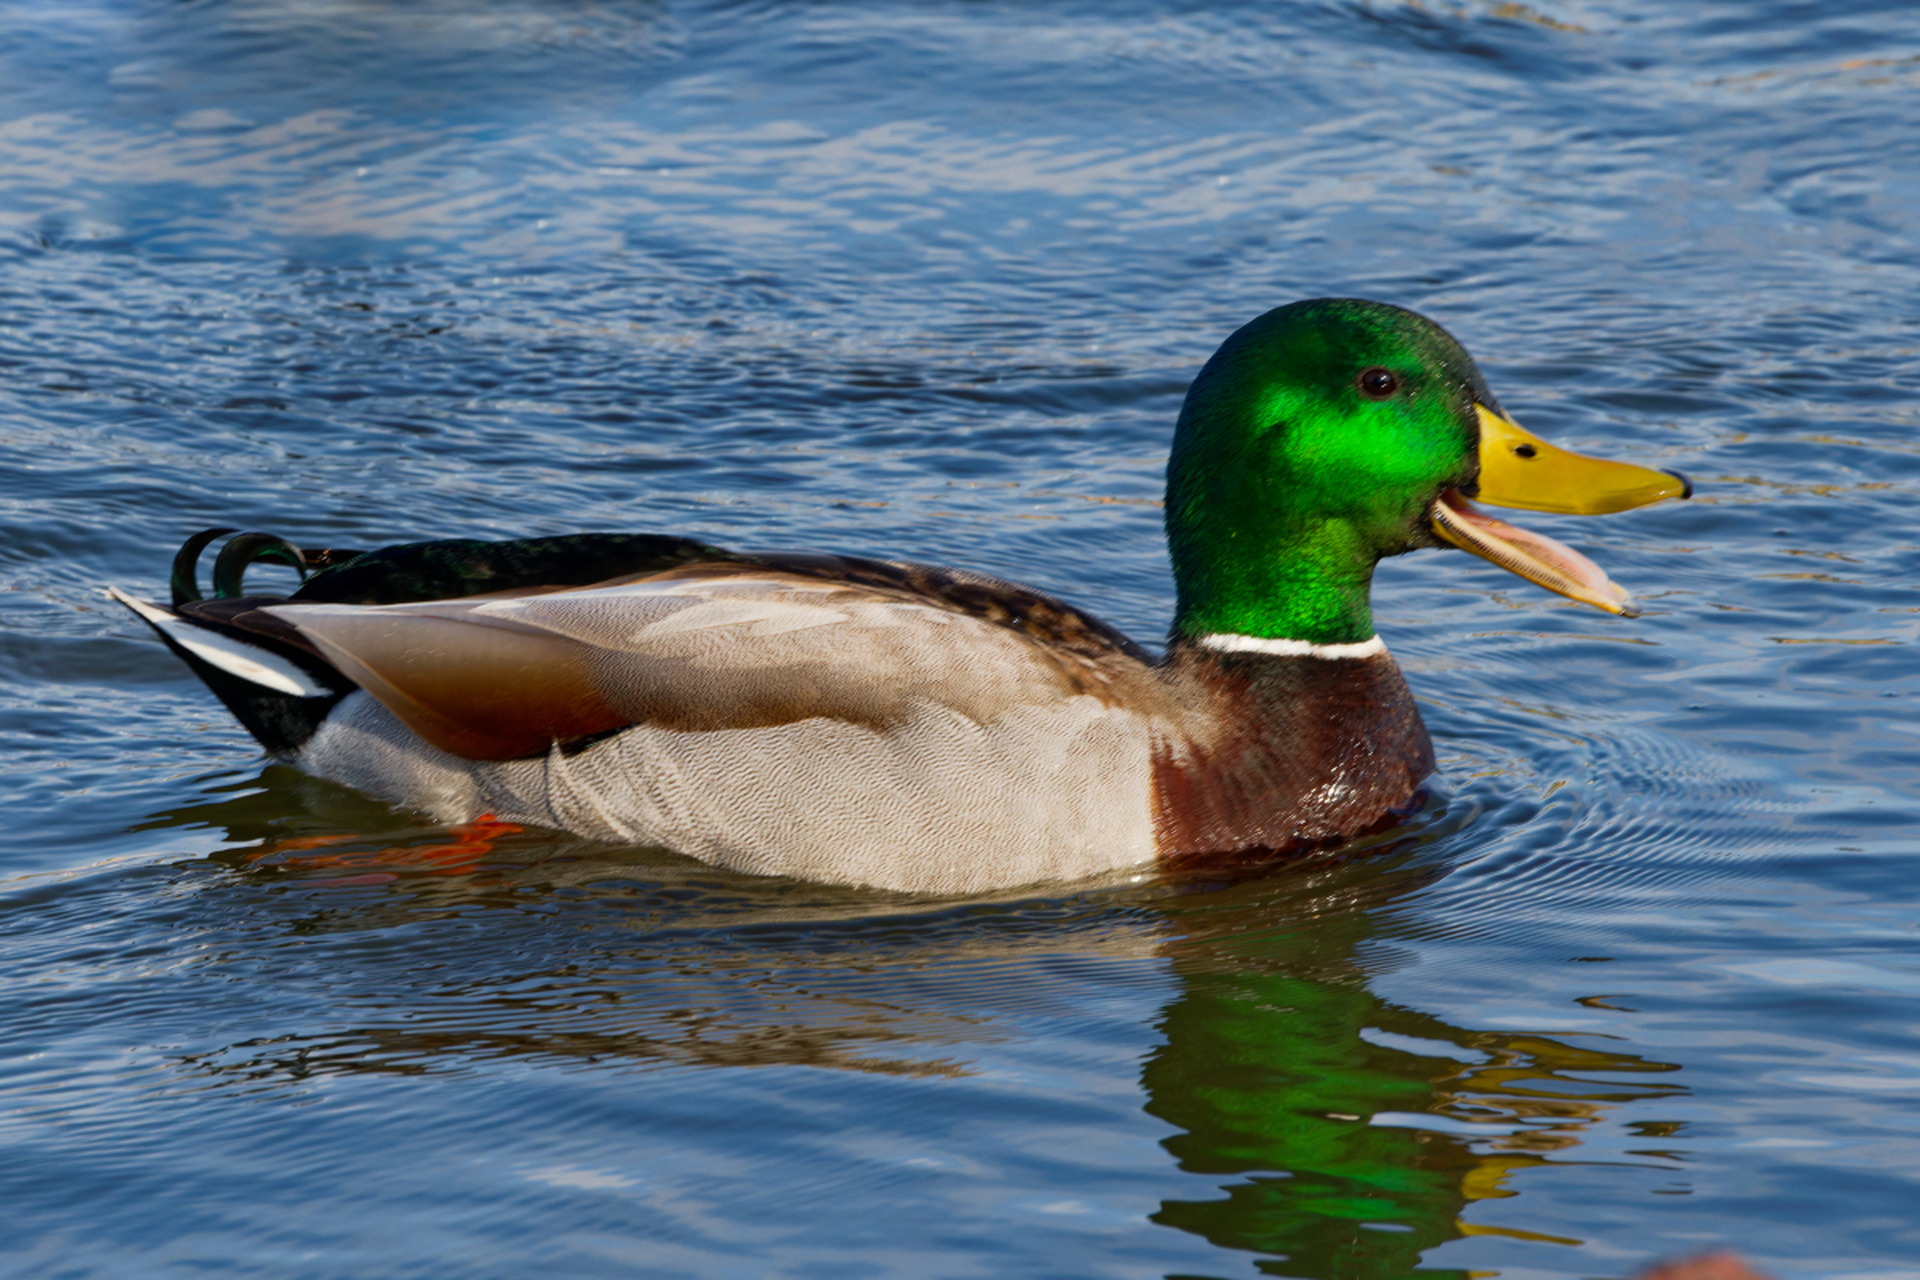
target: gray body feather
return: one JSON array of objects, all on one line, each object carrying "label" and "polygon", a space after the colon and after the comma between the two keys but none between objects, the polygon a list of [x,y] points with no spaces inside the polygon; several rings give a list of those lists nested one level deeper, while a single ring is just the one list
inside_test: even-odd
[{"label": "gray body feather", "polygon": [[[1077,653],[988,620],[868,588],[761,571],[657,578],[581,590],[388,606],[280,605],[268,610],[294,625],[367,692],[349,697],[294,758],[305,770],[455,823],[485,814],[603,839],[657,844],[735,870],[922,892],[963,893],[1097,874],[1147,863],[1155,856],[1152,757],[1186,717],[1154,669],[1121,652]],[[509,759],[475,759],[462,734],[467,720],[484,729],[542,714],[573,716],[576,728],[614,721],[627,726],[567,750],[567,724],[535,724],[548,748]]]},{"label": "gray body feather", "polygon": [[635,725],[576,752],[494,762],[462,759],[428,745],[367,694],[356,694],[329,718],[295,761],[308,771],[452,823],[487,815],[612,841],[659,844],[707,862],[743,871],[917,892],[963,894],[1052,880],[1069,880],[1147,863],[1153,858],[1149,726],[1084,696],[1047,708],[1021,708],[987,726],[928,701],[884,731],[822,717],[751,730],[669,730]]}]

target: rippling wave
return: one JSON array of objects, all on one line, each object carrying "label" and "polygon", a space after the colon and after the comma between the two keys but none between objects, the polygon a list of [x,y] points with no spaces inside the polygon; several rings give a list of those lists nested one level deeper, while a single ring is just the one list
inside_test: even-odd
[{"label": "rippling wave", "polygon": [[[1913,834],[1920,823],[1917,214],[1920,24],[1909,6],[1335,1],[1285,5],[781,3],[0,0],[0,735],[12,800],[0,864],[0,1128],[8,1274],[521,1274],[1626,1275],[1649,1257],[1734,1242],[1781,1275],[1894,1275],[1920,1255],[1914,1227]],[[1462,556],[1421,553],[1382,565],[1376,612],[1432,727],[1442,769],[1412,822],[1360,845],[1264,869],[946,901],[735,877],[656,849],[612,849],[490,823],[451,831],[269,764],[177,663],[99,596],[105,583],[152,593],[184,532],[233,523],[327,545],[628,528],[955,563],[1036,583],[1155,643],[1173,604],[1158,508],[1168,433],[1189,377],[1226,332],[1277,302],[1322,294],[1372,295],[1431,313],[1465,341],[1509,410],[1556,442],[1693,474],[1695,500],[1596,522],[1541,517],[1648,606],[1630,623],[1581,610]]]}]

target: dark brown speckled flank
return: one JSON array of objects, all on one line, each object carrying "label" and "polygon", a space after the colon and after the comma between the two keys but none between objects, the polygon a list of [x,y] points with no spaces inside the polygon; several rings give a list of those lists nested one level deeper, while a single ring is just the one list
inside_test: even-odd
[{"label": "dark brown speckled flank", "polygon": [[1285,853],[1354,837],[1377,828],[1407,809],[1435,764],[1430,739],[1397,664],[1385,653],[1361,660],[1218,653],[1187,642],[1176,642],[1163,668],[1170,681],[1201,700],[1201,734],[1160,743],[1153,761],[1155,832],[1162,863],[1177,866],[1221,855]]}]

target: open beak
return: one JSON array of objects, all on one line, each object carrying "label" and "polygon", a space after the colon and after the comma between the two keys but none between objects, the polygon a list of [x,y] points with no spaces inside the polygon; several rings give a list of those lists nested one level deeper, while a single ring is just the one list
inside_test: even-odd
[{"label": "open beak", "polygon": [[[1556,513],[1603,514],[1632,509],[1670,498],[1690,498],[1693,486],[1682,474],[1593,458],[1559,449],[1532,435],[1506,416],[1476,404],[1481,430],[1478,499],[1490,505]],[[1546,536],[1513,526],[1480,512],[1458,492],[1451,489],[1436,501],[1429,515],[1434,533],[1445,541],[1479,555],[1547,589],[1622,616],[1636,616],[1639,611],[1630,597],[1587,558]]]}]

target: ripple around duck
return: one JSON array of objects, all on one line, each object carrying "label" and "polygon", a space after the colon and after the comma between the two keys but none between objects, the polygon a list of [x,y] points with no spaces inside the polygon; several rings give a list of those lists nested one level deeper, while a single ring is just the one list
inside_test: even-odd
[{"label": "ripple around duck", "polygon": [[[1480,812],[1470,826],[1435,841],[1429,855],[1449,867],[1444,880],[1421,898],[1419,929],[1494,935],[1515,946],[1534,945],[1584,918],[1681,912],[1712,901],[1736,881],[1767,876],[1771,860],[1826,850],[1842,828],[1786,783],[1776,765],[1682,729],[1687,719],[1652,710],[1562,710],[1564,695],[1544,693],[1542,703],[1479,700],[1471,713],[1447,707],[1434,717],[1447,804],[1474,804]],[[1503,666],[1497,657],[1482,666],[1498,679]]]}]

